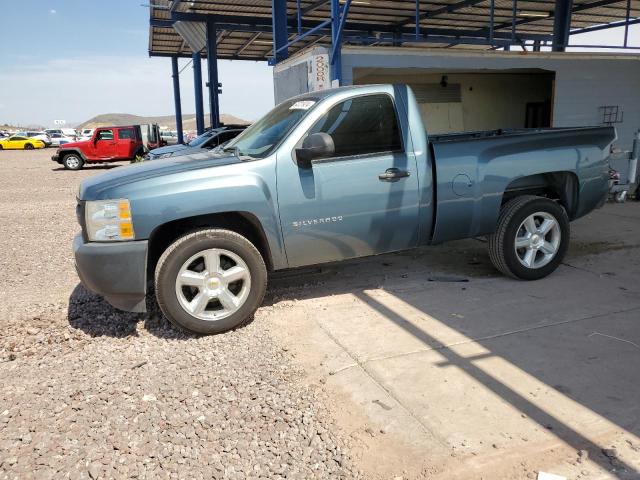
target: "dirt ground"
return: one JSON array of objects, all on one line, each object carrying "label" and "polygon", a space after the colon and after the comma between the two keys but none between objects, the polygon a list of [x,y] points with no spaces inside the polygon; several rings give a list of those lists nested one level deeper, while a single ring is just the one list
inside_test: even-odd
[{"label": "dirt ground", "polygon": [[490,266],[483,242],[474,240],[273,275],[265,303],[249,326],[229,334],[199,338],[178,334],[154,311],[141,316],[119,312],[80,286],[72,265],[71,239],[76,232],[75,197],[80,180],[111,167],[93,167],[77,172],[65,171],[49,160],[52,151],[0,152],[0,319],[0,478],[225,478],[510,479],[535,478],[540,470],[577,479],[640,479],[640,378],[636,367],[640,361],[640,202],[609,206],[573,224],[573,241],[566,262],[550,279],[527,283],[504,279]]}]

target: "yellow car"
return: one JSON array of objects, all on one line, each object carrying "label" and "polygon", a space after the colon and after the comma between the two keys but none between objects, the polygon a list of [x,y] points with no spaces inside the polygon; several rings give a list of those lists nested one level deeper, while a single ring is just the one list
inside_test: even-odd
[{"label": "yellow car", "polygon": [[39,139],[26,137],[22,136],[15,135],[8,138],[0,139],[0,150],[5,149],[23,149],[27,150],[45,148],[45,143]]}]

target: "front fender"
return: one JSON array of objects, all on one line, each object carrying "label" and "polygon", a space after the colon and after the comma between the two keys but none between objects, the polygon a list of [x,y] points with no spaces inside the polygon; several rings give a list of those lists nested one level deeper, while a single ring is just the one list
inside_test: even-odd
[{"label": "front fender", "polygon": [[148,239],[153,231],[158,227],[169,222],[195,216],[232,212],[247,212],[256,217],[260,223],[267,239],[275,269],[286,267],[286,258],[278,218],[275,190],[275,168],[272,162],[260,166],[254,165],[248,170],[249,163],[222,166],[209,169],[188,171],[145,179],[113,188],[109,193],[109,198],[128,198],[131,204],[135,235],[137,240]]},{"label": "front fender", "polygon": [[75,153],[79,155],[83,160],[83,161],[87,161],[87,158],[81,150],[77,148],[70,148],[66,147],[64,148],[59,150],[58,155],[61,160],[63,156],[68,153]]}]

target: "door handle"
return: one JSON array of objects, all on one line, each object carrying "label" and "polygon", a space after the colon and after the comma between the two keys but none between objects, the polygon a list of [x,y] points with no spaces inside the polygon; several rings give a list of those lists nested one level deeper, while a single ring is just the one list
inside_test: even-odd
[{"label": "door handle", "polygon": [[402,178],[408,177],[410,176],[410,172],[396,168],[389,168],[383,173],[378,175],[379,181],[397,181]]}]

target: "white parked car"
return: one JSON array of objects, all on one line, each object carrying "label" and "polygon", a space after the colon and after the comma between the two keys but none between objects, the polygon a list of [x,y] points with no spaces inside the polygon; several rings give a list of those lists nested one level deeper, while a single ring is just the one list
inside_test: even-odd
[{"label": "white parked car", "polygon": [[68,128],[56,128],[54,129],[46,129],[45,132],[49,135],[55,134],[55,133],[64,135],[70,137],[76,138],[78,136],[78,132],[74,129]]},{"label": "white parked car", "polygon": [[51,141],[53,146],[59,146],[64,144],[67,143],[75,142],[76,141],[75,137],[68,136],[62,133],[52,133],[50,136]]},{"label": "white parked car", "polygon": [[40,140],[45,143],[45,147],[49,147],[52,143],[51,139],[48,134],[44,131],[24,131],[16,133],[16,135]]},{"label": "white parked car", "polygon": [[86,129],[79,130],[78,133],[79,138],[77,139],[80,141],[87,140],[91,138],[95,129],[91,128],[84,128]]},{"label": "white parked car", "polygon": [[166,144],[167,145],[175,145],[178,143],[177,132],[173,131],[164,130],[160,132],[161,138]]}]

